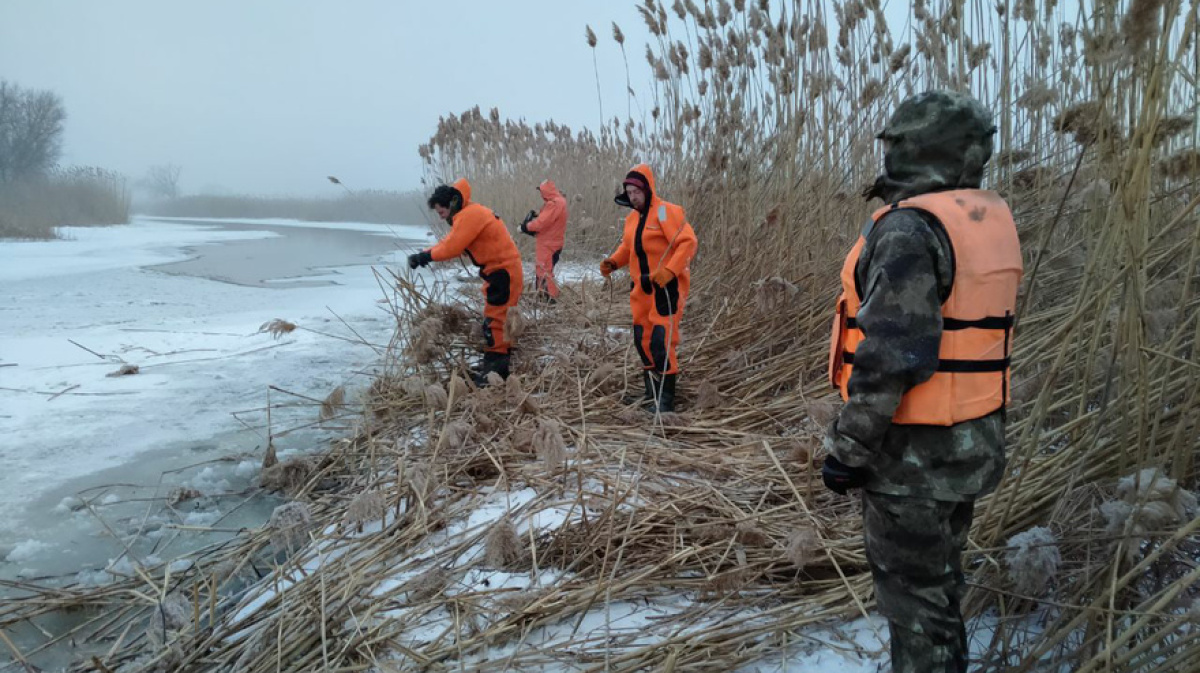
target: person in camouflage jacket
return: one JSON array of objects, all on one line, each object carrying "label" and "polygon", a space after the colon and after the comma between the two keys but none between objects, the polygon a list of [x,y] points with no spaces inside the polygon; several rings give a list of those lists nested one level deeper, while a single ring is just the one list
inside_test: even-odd
[{"label": "person in camouflage jacket", "polygon": [[[972,522],[974,500],[997,486],[1005,467],[1004,408],[984,417],[948,426],[893,424],[892,419],[905,393],[937,372],[943,323],[942,302],[949,296],[954,279],[954,250],[945,232],[928,212],[898,208],[868,225],[854,276],[863,297],[856,321],[866,338],[858,345],[848,386],[850,396],[824,438],[829,455],[822,476],[833,491],[861,486],[866,549],[875,584],[878,609],[889,621],[894,672],[967,671],[968,647],[960,606],[965,584],[960,557]],[[937,191],[978,188],[993,147],[994,126],[990,112],[975,99],[953,92],[935,90],[903,101],[879,137],[885,144],[885,171],[863,195],[890,203]]]}]

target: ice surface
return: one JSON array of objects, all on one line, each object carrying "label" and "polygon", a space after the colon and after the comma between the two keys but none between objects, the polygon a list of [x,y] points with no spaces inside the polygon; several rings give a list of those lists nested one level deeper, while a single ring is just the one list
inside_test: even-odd
[{"label": "ice surface", "polygon": [[[316,426],[317,405],[289,393],[320,399],[342,384],[351,390],[368,385],[382,348],[391,338],[395,322],[385,309],[388,269],[397,269],[405,250],[429,242],[422,227],[276,221],[265,223],[136,219],[126,227],[64,228],[56,241],[0,241],[0,420],[0,511],[0,550],[14,551],[17,543],[33,537],[74,552],[48,561],[55,573],[84,573],[90,582],[118,549],[83,502],[88,500],[106,520],[135,517],[135,524],[120,530],[136,533],[147,504],[135,498],[165,498],[173,488],[192,488],[211,498],[247,488],[258,474],[267,430],[265,407],[270,395],[274,441],[281,455],[297,455],[322,448],[322,438],[344,434],[335,422]],[[315,227],[332,244],[352,236],[353,250],[333,256],[343,264],[354,255],[353,266],[307,267],[297,274],[322,282],[316,287],[238,285],[156,267],[212,257],[227,261],[240,248],[271,240],[285,242],[299,226],[310,241]],[[171,523],[206,527],[219,519],[221,502],[185,503]],[[258,328],[276,317],[296,324],[297,329],[276,339]],[[138,374],[108,377],[125,363],[139,366]],[[0,577],[17,571],[17,562],[5,564],[0,554]],[[169,528],[148,527],[152,537],[175,536]],[[377,254],[361,255],[377,238]],[[86,490],[109,484],[128,485],[108,490]],[[133,485],[150,489],[132,496]]]}]

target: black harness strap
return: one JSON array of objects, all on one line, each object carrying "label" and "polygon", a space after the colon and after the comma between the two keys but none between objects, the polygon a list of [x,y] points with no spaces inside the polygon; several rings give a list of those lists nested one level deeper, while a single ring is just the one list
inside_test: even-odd
[{"label": "black harness strap", "polygon": [[[940,360],[937,371],[948,373],[994,373],[1007,371],[1011,364],[1011,359],[1006,357],[1002,359],[986,360],[958,360],[946,359]],[[847,365],[854,365],[855,356],[854,352],[843,351],[843,363]]]},{"label": "black harness strap", "polygon": [[[990,317],[974,320],[963,320],[952,318],[943,318],[943,331],[958,331],[968,329],[1003,330],[1006,332],[1006,339],[1015,322],[1012,314],[1001,317]],[[847,317],[846,322],[847,329],[860,329],[856,317]]]},{"label": "black harness strap", "polygon": [[969,329],[1005,330],[1007,339],[1007,332],[1013,327],[1014,321],[1012,314],[1007,314],[1002,317],[988,317],[976,320],[962,320],[951,318],[943,318],[943,330],[948,331],[953,331]]},{"label": "black harness strap", "polygon": [[[1011,359],[1010,350],[1012,328],[1015,321],[1015,317],[1011,311],[1006,311],[1005,318],[1008,323],[1005,328],[1004,351],[1006,358]],[[1008,376],[1003,376],[1002,386],[1001,418],[1003,422],[1007,422],[1008,385]]]}]

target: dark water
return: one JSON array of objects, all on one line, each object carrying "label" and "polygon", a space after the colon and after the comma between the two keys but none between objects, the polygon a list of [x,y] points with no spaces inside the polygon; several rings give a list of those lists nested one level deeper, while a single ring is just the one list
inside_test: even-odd
[{"label": "dark water", "polygon": [[[231,231],[267,231],[278,235],[270,238],[214,243],[185,249],[195,255],[189,260],[148,267],[153,270],[170,274],[195,276],[245,286],[281,288],[309,287],[335,284],[330,280],[305,279],[327,268],[374,263],[387,253],[406,254],[429,244],[432,240],[417,238],[415,227],[397,227],[394,232],[378,233],[321,227],[285,226],[230,222],[216,225]],[[210,221],[172,220],[176,222],[214,226]]]}]

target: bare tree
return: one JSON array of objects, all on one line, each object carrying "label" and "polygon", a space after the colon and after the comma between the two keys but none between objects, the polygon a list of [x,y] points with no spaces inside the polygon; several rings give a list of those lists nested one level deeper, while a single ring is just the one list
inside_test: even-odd
[{"label": "bare tree", "polygon": [[163,164],[151,166],[141,184],[150,194],[158,198],[173,199],[179,197],[179,181],[182,167],[174,164]]},{"label": "bare tree", "polygon": [[27,89],[0,79],[0,183],[6,183],[44,173],[55,165],[61,155],[62,136],[66,117],[65,109],[59,96],[50,91]]}]

